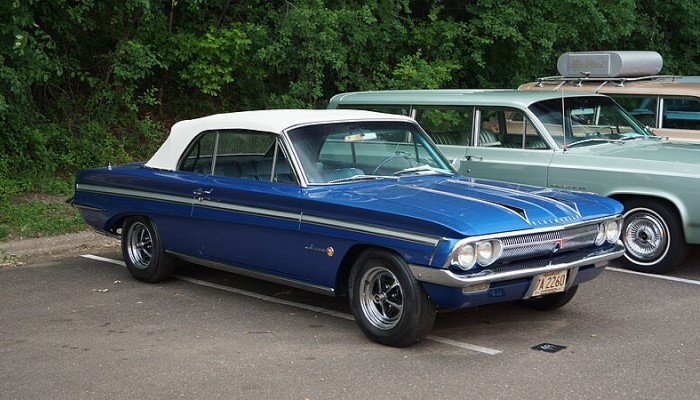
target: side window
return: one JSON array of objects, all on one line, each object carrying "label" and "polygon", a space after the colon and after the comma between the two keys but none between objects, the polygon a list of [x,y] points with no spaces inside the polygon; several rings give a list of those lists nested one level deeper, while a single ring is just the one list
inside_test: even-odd
[{"label": "side window", "polygon": [[[499,138],[501,131],[505,132],[505,116],[503,111],[488,109],[481,109],[479,131],[477,139],[477,147],[488,147],[501,146],[502,144]],[[503,139],[507,138],[504,134]]]},{"label": "side window", "polygon": [[664,109],[661,127],[673,129],[692,129],[696,130],[700,129],[700,99],[694,98],[685,97],[681,98],[664,98]]},{"label": "side window", "polygon": [[645,96],[641,97],[623,96],[613,96],[614,100],[633,116],[642,124],[645,126],[656,127],[657,107],[657,96]]},{"label": "side window", "polygon": [[549,148],[527,116],[521,111],[516,109],[488,108],[480,109],[479,133],[477,140],[478,146],[483,147],[497,147],[517,149],[532,149],[536,150]]},{"label": "side window", "polygon": [[473,116],[474,113],[473,108],[445,109],[416,107],[416,120],[430,136],[435,143],[439,145],[449,145],[466,146],[470,145],[470,138],[472,130]]},{"label": "side window", "polygon": [[292,170],[278,142],[277,136],[273,134],[243,131],[224,130],[205,132],[194,141],[181,163],[180,170],[213,175],[262,181],[295,182]]},{"label": "side window", "polygon": [[217,139],[217,132],[205,132],[197,138],[186,153],[185,157],[180,162],[179,170],[204,174],[211,174],[212,168],[212,164],[214,159],[213,155]]}]

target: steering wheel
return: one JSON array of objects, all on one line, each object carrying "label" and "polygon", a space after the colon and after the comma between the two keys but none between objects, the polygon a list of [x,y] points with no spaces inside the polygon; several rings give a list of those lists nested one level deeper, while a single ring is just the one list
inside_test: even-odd
[{"label": "steering wheel", "polygon": [[380,162],[375,168],[372,173],[372,175],[376,175],[380,168],[390,161],[394,159],[400,158],[405,160],[409,165],[409,167],[413,167],[413,163],[410,158],[410,154],[403,152],[397,152],[397,153],[387,157]]},{"label": "steering wheel", "polygon": [[598,128],[595,133],[595,136],[602,136],[604,130],[608,129],[611,132],[608,134],[613,134],[615,133],[615,129],[611,126],[607,125],[609,126],[603,126]]}]

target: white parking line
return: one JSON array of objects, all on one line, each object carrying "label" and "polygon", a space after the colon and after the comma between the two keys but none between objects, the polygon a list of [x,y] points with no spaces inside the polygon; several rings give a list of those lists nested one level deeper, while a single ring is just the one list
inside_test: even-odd
[{"label": "white parking line", "polygon": [[328,315],[352,321],[354,321],[353,316],[348,314],[329,310],[322,308],[304,304],[276,298],[269,296],[226,286],[213,283],[189,277],[175,274],[173,277],[188,282],[199,285],[213,288],[233,293],[265,301],[303,309],[314,312]]},{"label": "white parking line", "polygon": [[114,264],[119,265],[123,267],[127,267],[124,261],[112,259],[94,255],[88,254],[85,255],[82,255],[81,257],[95,260]]},{"label": "white parking line", "polygon": [[661,275],[645,273],[624,269],[613,267],[606,267],[606,269],[616,272],[624,273],[658,279],[689,284],[696,285],[700,285],[700,281],[670,276]]},{"label": "white parking line", "polygon": [[502,351],[485,347],[457,341],[437,336],[431,335],[427,335],[426,339],[445,344],[462,348],[491,355],[495,355],[501,353]]},{"label": "white parking line", "polygon": [[[355,321],[352,315],[329,310],[322,308],[276,298],[209,282],[177,274],[172,277],[177,279],[198,285],[205,286],[237,294],[265,301],[302,309],[352,321]],[[502,351],[436,336],[432,335],[428,335],[426,339],[440,343],[465,349],[491,355],[495,355],[501,353]],[[122,261],[89,254],[80,256],[81,257],[103,262],[111,263],[125,267],[125,263]]]}]

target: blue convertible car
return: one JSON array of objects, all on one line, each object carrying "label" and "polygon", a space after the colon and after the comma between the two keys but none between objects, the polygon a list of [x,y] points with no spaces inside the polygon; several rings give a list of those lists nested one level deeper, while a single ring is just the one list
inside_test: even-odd
[{"label": "blue convertible car", "polygon": [[572,299],[579,284],[595,278],[610,260],[624,254],[619,240],[621,204],[595,195],[473,179],[459,175],[414,120],[406,117],[354,110],[273,110],[222,114],[176,123],[166,141],[148,162],[79,171],[73,201],[87,223],[98,230],[121,237],[123,257],[132,276],[147,283],[168,279],[177,260],[218,268],[333,296],[347,295],[358,326],[373,341],[394,346],[407,346],[423,338],[431,329],[437,309],[453,309],[514,300],[536,309],[555,309]]}]

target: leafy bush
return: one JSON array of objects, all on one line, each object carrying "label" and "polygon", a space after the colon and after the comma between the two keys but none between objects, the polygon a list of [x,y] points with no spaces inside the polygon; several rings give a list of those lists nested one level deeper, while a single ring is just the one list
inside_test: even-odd
[{"label": "leafy bush", "polygon": [[299,0],[280,2],[257,0],[234,2],[222,0],[180,2],[169,0],[126,0],[119,2],[84,0],[11,0],[0,2],[0,31],[4,40],[0,41],[0,209],[5,214],[13,197],[36,189],[51,180],[67,181],[78,169],[147,159],[163,141],[172,122],[214,113],[263,108],[321,108],[332,95],[342,91],[400,88],[509,87],[554,72],[557,55],[570,50],[657,50],[664,56],[666,72],[700,76],[700,60],[696,56],[700,35],[696,28],[700,10],[695,1],[625,0],[608,4],[601,0],[547,0],[532,4],[518,0],[433,1],[393,0]]}]

